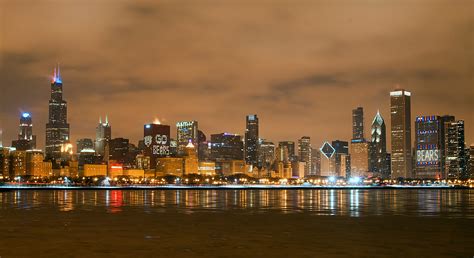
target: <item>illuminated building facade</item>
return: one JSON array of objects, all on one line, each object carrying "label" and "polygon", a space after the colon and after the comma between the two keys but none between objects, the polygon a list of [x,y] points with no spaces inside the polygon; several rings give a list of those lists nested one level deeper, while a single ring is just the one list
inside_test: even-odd
[{"label": "illuminated building facade", "polygon": [[145,144],[144,154],[150,158],[150,168],[155,170],[156,164],[156,158],[166,157],[170,155],[170,126],[154,123],[152,124],[146,124],[144,127],[144,146]]},{"label": "illuminated building facade", "polygon": [[223,133],[219,134],[211,134],[211,160],[215,161],[224,160],[244,160],[243,149],[243,143],[240,135],[236,134]]},{"label": "illuminated building facade", "polygon": [[444,125],[440,116],[431,116],[420,116],[415,119],[415,145],[416,149],[415,160],[415,177],[423,179],[443,179],[447,177],[444,174],[444,169],[442,165],[443,155],[444,138],[443,129]]},{"label": "illuminated building facade", "polygon": [[370,176],[369,171],[369,143],[365,141],[356,142],[352,141],[350,145],[350,161],[351,171],[350,169],[351,176],[366,177]]},{"label": "illuminated building facade", "polygon": [[444,124],[445,128],[445,147],[445,172],[450,179],[467,178],[467,163],[465,149],[465,144],[464,121],[462,120],[451,122],[447,122]]},{"label": "illuminated building facade", "polygon": [[259,141],[258,154],[258,166],[261,168],[270,168],[273,163],[275,160],[275,145],[273,142],[265,141],[264,139],[260,139]]},{"label": "illuminated building facade", "polygon": [[81,153],[82,150],[87,149],[94,149],[94,144],[92,139],[88,138],[81,138],[83,139],[78,139],[76,142],[76,152],[77,154]]},{"label": "illuminated building facade", "polygon": [[129,139],[121,138],[114,138],[109,141],[109,150],[110,160],[113,160],[123,165],[123,164],[127,163],[127,155],[129,151]]},{"label": "illuminated building facade", "polygon": [[336,140],[331,142],[331,146],[335,149],[334,157],[335,163],[335,173],[340,176],[345,176],[350,174],[350,169],[351,169],[350,165],[349,152],[349,143],[346,141]]},{"label": "illuminated building facade", "polygon": [[390,178],[390,171],[387,164],[386,159],[387,154],[386,145],[386,126],[383,118],[378,111],[372,122],[371,129],[370,151],[369,164],[369,170],[377,176],[384,178]]},{"label": "illuminated building facade", "polygon": [[19,128],[19,132],[18,139],[13,141],[12,143],[12,147],[16,148],[18,150],[26,150],[35,149],[36,147],[36,137],[33,133],[33,126],[31,114],[26,112],[21,114]]},{"label": "illuminated building facade", "polygon": [[70,137],[70,127],[67,121],[67,102],[63,98],[63,85],[59,67],[58,65],[54,70],[54,71],[51,83],[51,97],[49,101],[49,117],[48,122],[46,125],[46,141],[45,150],[46,159],[59,159],[61,156],[61,146],[69,141]]},{"label": "illuminated building facade", "polygon": [[102,118],[99,118],[99,123],[97,127],[96,128],[96,137],[95,141],[94,146],[96,153],[97,154],[101,156],[105,156],[105,150],[108,144],[108,143],[111,139],[111,127],[108,121],[108,117],[106,116],[104,124],[102,121]]},{"label": "illuminated building facade", "polygon": [[246,163],[257,167],[258,161],[258,154],[259,132],[259,120],[256,114],[252,115],[246,115],[246,127],[244,143],[245,147],[245,159]]},{"label": "illuminated building facade", "polygon": [[315,148],[313,148],[312,151],[312,171],[311,175],[315,176],[320,175],[321,171],[321,153],[319,149]]},{"label": "illuminated building facade", "polygon": [[[190,141],[191,141],[194,146],[199,146],[199,139],[198,122],[196,121],[181,121],[176,123],[177,131],[177,155],[181,156],[186,155],[186,147]],[[198,151],[198,148],[195,148],[196,152]]]},{"label": "illuminated building facade", "polygon": [[311,154],[312,156],[311,140],[309,136],[304,136],[298,140],[298,153],[299,161],[303,162],[305,163],[304,170],[304,175],[307,176],[311,174]]},{"label": "illuminated building facade", "polygon": [[403,90],[397,90],[390,92],[391,106],[391,176],[393,179],[402,178],[412,178],[412,159],[411,136],[411,92],[401,89]]},{"label": "illuminated building facade", "polygon": [[280,141],[278,145],[282,151],[283,150],[286,148],[289,161],[295,161],[296,159],[295,146],[295,142],[291,141]]},{"label": "illuminated building facade", "polygon": [[321,156],[320,167],[320,176],[339,176],[336,172],[336,164],[335,155],[336,151],[334,147],[328,142],[324,142],[321,148],[320,149]]},{"label": "illuminated building facade", "polygon": [[352,118],[353,140],[363,140],[364,138],[364,123],[363,108],[361,107],[356,107],[358,108],[352,110]]},{"label": "illuminated building facade", "polygon": [[195,147],[191,141],[191,139],[185,149],[186,153],[184,159],[184,174],[198,174],[199,170],[199,163]]}]

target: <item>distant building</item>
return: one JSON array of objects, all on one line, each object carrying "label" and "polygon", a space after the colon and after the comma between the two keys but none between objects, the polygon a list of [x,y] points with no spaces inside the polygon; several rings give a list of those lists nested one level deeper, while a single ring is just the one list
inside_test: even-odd
[{"label": "distant building", "polygon": [[367,177],[372,175],[369,172],[369,143],[364,141],[358,142],[352,141],[350,145],[350,154],[351,176]]},{"label": "distant building", "polygon": [[219,134],[211,134],[211,158],[213,161],[226,160],[244,160],[243,149],[243,143],[240,135],[234,134],[224,133]]},{"label": "distant building", "polygon": [[356,109],[352,110],[352,121],[353,135],[352,139],[355,140],[363,140],[364,138],[364,123],[363,108],[361,107],[357,107]]},{"label": "distant building", "polygon": [[347,141],[335,140],[336,141],[332,141],[331,145],[335,150],[334,156],[335,168],[335,174],[345,177],[345,176],[350,174],[350,168],[351,170],[349,155],[349,144]]},{"label": "distant building", "polygon": [[[177,131],[177,154],[180,156],[186,155],[186,147],[190,141],[191,141],[194,146],[199,146],[199,139],[198,122],[196,121],[181,121],[176,123]],[[195,148],[197,154],[198,149],[199,148]]]},{"label": "distant building", "polygon": [[82,150],[87,149],[94,149],[94,144],[92,139],[88,138],[81,138],[83,139],[78,139],[76,142],[76,152],[77,154],[81,153]]},{"label": "distant building", "polygon": [[21,115],[20,119],[19,130],[20,132],[18,136],[18,139],[13,141],[12,143],[12,147],[16,148],[18,150],[28,150],[35,149],[36,147],[36,137],[33,133],[33,128],[32,119],[30,114],[25,112]]},{"label": "distant building", "polygon": [[401,89],[403,90],[397,90],[390,92],[391,102],[391,177],[395,179],[398,178],[412,178],[412,159],[411,136],[411,92]]},{"label": "distant building", "polygon": [[111,131],[111,127],[108,121],[108,117],[106,115],[105,123],[102,122],[102,118],[99,119],[99,123],[96,129],[95,150],[97,155],[104,156],[105,154],[105,149],[108,143],[111,139],[112,134]]},{"label": "distant building", "polygon": [[259,130],[259,121],[257,115],[248,115],[246,116],[246,120],[245,143],[244,141],[245,149],[245,159],[246,163],[257,167],[258,161],[258,152]]},{"label": "distant building", "polygon": [[312,151],[312,162],[311,160],[312,166],[312,170],[311,175],[315,176],[320,175],[321,171],[321,153],[319,149],[315,148],[313,148]]},{"label": "distant building", "polygon": [[311,140],[309,136],[304,136],[298,140],[298,153],[299,161],[304,162],[305,166],[304,167],[304,175],[308,177],[311,173],[311,160],[312,162],[311,155],[312,155]]},{"label": "distant building", "polygon": [[467,178],[467,163],[465,149],[464,120],[459,120],[452,122],[447,122],[444,124],[445,128],[445,170],[448,178],[453,179],[463,178]]},{"label": "distant building", "polygon": [[59,159],[61,156],[61,147],[65,144],[69,142],[69,137],[70,131],[69,125],[67,122],[67,102],[63,98],[63,86],[62,79],[60,75],[60,71],[59,66],[54,69],[54,71],[51,83],[51,97],[49,103],[49,118],[46,127],[46,136],[45,153],[46,159]]},{"label": "distant building", "polygon": [[199,163],[197,155],[195,146],[193,144],[191,139],[185,149],[184,166],[184,174],[198,174],[199,172]]},{"label": "distant building", "polygon": [[109,150],[110,160],[113,160],[123,165],[123,164],[127,163],[127,155],[129,151],[129,139],[121,138],[114,138],[109,141]]},{"label": "distant building", "polygon": [[415,148],[416,152],[415,157],[416,160],[415,165],[415,177],[425,179],[441,179],[446,178],[442,164],[443,156],[444,136],[443,132],[444,124],[440,116],[431,116],[420,116],[415,119]]},{"label": "distant building", "polygon": [[154,124],[146,124],[144,127],[144,141],[145,147],[144,154],[150,158],[150,168],[155,170],[156,164],[156,158],[166,157],[170,155],[170,125]]},{"label": "distant building", "polygon": [[377,176],[384,178],[390,178],[390,170],[387,170],[386,155],[387,157],[386,142],[386,126],[383,118],[378,111],[372,122],[371,129],[371,135],[369,165],[369,170],[373,172]]},{"label": "distant building", "polygon": [[469,176],[470,178],[474,178],[474,144],[471,144],[469,150]]},{"label": "distant building", "polygon": [[258,154],[258,166],[261,168],[265,168],[269,169],[275,160],[275,145],[273,142],[265,141],[264,139],[260,139],[259,141]]},{"label": "distant building", "polygon": [[321,148],[320,149],[321,156],[320,169],[320,176],[338,176],[340,175],[336,173],[336,164],[335,155],[336,151],[332,145],[328,142],[324,142]]},{"label": "distant building", "polygon": [[295,147],[295,142],[291,141],[280,141],[278,145],[281,149],[282,151],[285,147],[287,150],[288,154],[288,158],[290,161],[294,161],[296,160]]}]

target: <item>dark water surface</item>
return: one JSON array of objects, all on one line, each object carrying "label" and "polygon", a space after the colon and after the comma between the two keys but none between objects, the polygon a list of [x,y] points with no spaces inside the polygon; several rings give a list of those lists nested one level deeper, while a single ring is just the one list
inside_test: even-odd
[{"label": "dark water surface", "polygon": [[282,257],[345,257],[349,256],[368,257],[452,257],[472,257],[474,253],[474,190],[436,189],[383,189],[323,190],[319,189],[289,190],[267,190],[23,190],[0,193],[0,257],[29,256],[60,257],[129,256],[164,257],[259,257],[265,256]]}]

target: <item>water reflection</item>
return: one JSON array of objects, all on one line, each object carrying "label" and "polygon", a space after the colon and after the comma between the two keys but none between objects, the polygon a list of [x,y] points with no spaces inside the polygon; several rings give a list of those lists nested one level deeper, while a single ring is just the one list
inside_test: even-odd
[{"label": "water reflection", "polygon": [[271,190],[52,190],[0,192],[0,209],[55,209],[65,212],[70,212],[76,210],[98,210],[103,209],[111,213],[125,212],[131,209],[141,209],[150,212],[158,212],[175,211],[188,213],[199,212],[217,212],[231,210],[242,212],[279,212],[286,213],[307,212],[317,215],[330,215],[355,217],[364,216],[398,215],[413,216],[434,216],[474,218],[474,190],[431,189],[367,190],[356,189],[348,190],[276,190]]}]

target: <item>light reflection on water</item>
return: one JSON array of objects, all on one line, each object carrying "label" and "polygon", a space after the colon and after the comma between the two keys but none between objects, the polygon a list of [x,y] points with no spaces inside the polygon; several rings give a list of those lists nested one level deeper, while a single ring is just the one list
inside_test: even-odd
[{"label": "light reflection on water", "polygon": [[399,215],[408,216],[437,216],[457,218],[474,218],[474,190],[436,189],[412,189],[364,190],[360,189],[344,190],[337,190],[305,189],[303,190],[37,190],[0,192],[0,210],[13,209],[50,209],[68,212],[78,210],[105,210],[111,213],[123,212],[129,210],[142,210],[146,212],[160,212],[173,211],[189,213],[198,212],[213,212],[232,211],[256,213],[265,212],[275,212],[290,213],[307,212],[316,215],[332,215],[358,217],[363,216]]}]

